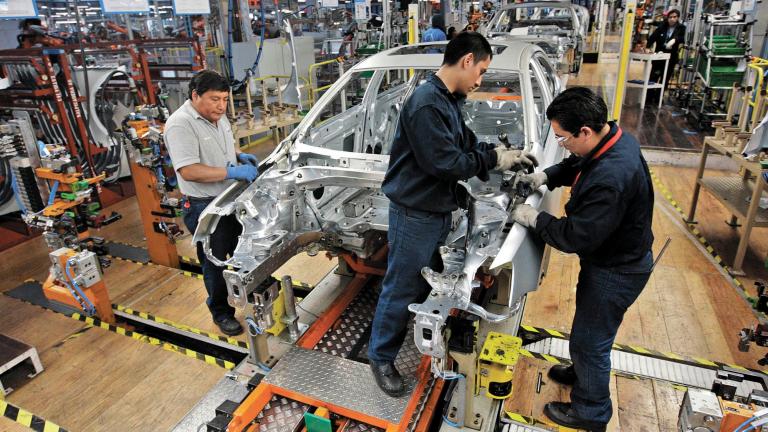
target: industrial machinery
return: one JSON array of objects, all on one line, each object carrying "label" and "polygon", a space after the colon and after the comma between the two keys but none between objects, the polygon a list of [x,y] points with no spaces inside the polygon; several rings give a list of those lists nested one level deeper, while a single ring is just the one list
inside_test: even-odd
[{"label": "industrial machinery", "polygon": [[[331,413],[388,430],[404,430],[418,423],[424,401],[443,380],[452,380],[453,423],[478,430],[492,430],[500,403],[511,392],[510,372],[514,366],[520,342],[506,335],[516,334],[528,292],[537,289],[544,248],[508,217],[513,204],[523,201],[542,209],[554,207],[560,198],[543,190],[519,193],[514,186],[515,172],[496,172],[486,184],[474,179],[460,183],[461,207],[453,216],[452,229],[441,252],[443,271],[426,268],[421,273],[433,289],[424,303],[409,305],[415,321],[409,344],[409,366],[402,366],[413,380],[409,399],[398,400],[392,411],[377,411],[373,406],[387,400],[375,385],[364,389],[379,402],[343,399],[345,385],[360,379],[370,386],[373,378],[360,362],[366,337],[345,335],[357,348],[331,348],[333,338],[326,343],[324,334],[347,313],[370,320],[373,310],[352,310],[375,302],[374,277],[384,275],[388,200],[380,191],[400,107],[414,87],[439,67],[445,42],[401,47],[375,55],[353,67],[324,94],[296,130],[261,164],[259,177],[252,184],[235,183],[204,210],[193,240],[201,242],[209,261],[232,269],[224,270],[230,302],[244,312],[248,332],[249,364],[256,368],[281,358],[261,385],[232,414],[229,430],[244,430],[275,394],[331,409]],[[482,141],[528,149],[546,166],[562,159],[562,149],[557,145],[546,119],[540,114],[559,91],[561,83],[542,49],[529,44],[493,41],[494,57],[481,87],[469,96],[464,107],[466,123]],[[294,343],[287,330],[272,338],[267,331],[276,323],[275,310],[290,296],[269,276],[299,251],[315,254],[322,249],[339,258],[340,285],[335,293],[316,294],[333,301],[327,312],[318,318]],[[227,258],[213,255],[208,239],[221,216],[233,214],[244,227],[234,254]],[[336,390],[319,393],[307,387],[313,381],[312,372],[349,370],[348,374],[322,378]],[[298,306],[303,310],[315,296],[316,287]],[[297,377],[296,369],[306,370],[306,381]]]},{"label": "industrial machinery", "polygon": [[174,220],[181,213],[181,201],[179,196],[172,193],[177,190],[177,182],[163,138],[163,126],[169,115],[168,110],[163,106],[139,106],[137,111],[125,118],[122,124],[123,135],[126,142],[130,161],[131,170],[149,255],[152,262],[170,267],[179,267],[175,241],[183,232]]},{"label": "industrial machinery", "polygon": [[94,252],[86,250],[78,252],[72,249],[64,247],[49,253],[51,264],[49,276],[43,285],[43,293],[49,299],[81,310],[88,316],[96,316],[105,322],[114,323],[115,319],[112,310],[112,304],[102,277],[100,260]]},{"label": "industrial machinery", "polygon": [[91,238],[89,228],[97,228],[120,219],[120,215],[114,212],[108,216],[102,214],[101,204],[98,199],[100,189],[99,183],[105,179],[105,174],[93,177],[85,177],[78,169],[79,163],[71,155],[66,148],[55,144],[44,144],[34,140],[30,124],[26,116],[20,115],[18,119],[11,120],[0,126],[0,146],[4,146],[4,155],[12,157],[6,159],[10,167],[9,179],[16,199],[17,207],[21,212],[23,220],[31,229],[40,229],[50,250],[55,250],[65,246],[76,249],[88,247],[102,250],[103,240]]},{"label": "industrial machinery", "polygon": [[[759,431],[764,430],[763,426],[768,422],[768,393],[761,390],[755,390],[742,400],[736,400],[723,394],[718,388],[714,388],[712,391],[698,388],[687,388],[678,416],[678,432],[728,432]],[[715,387],[719,387],[717,380]]]}]

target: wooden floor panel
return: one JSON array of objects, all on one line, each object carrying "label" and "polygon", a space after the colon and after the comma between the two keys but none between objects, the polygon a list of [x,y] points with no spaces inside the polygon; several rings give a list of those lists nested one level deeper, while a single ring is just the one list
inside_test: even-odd
[{"label": "wooden floor panel", "polygon": [[7,418],[0,416],[0,431],[7,432],[28,432],[31,430],[26,427]]},{"label": "wooden floor panel", "polygon": [[[42,328],[59,334],[57,343],[49,347],[45,344],[37,344],[45,371],[11,394],[8,401],[72,431],[157,430],[167,430],[182,418],[186,413],[224,374],[224,369],[98,328],[91,328],[71,338],[59,325],[84,327],[80,322],[36,308],[24,311],[25,316],[46,315],[46,323],[19,329],[14,336],[31,343]],[[3,302],[16,300],[2,298]]]}]

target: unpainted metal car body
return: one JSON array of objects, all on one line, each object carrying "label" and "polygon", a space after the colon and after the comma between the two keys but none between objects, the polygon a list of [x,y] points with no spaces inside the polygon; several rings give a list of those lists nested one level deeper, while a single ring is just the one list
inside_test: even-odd
[{"label": "unpainted metal car body", "polygon": [[[244,310],[251,337],[272,325],[271,305],[278,293],[266,283],[274,271],[299,252],[325,250],[335,253],[353,253],[360,258],[367,258],[386,245],[389,201],[379,190],[387,168],[393,137],[401,108],[414,89],[441,66],[445,42],[397,47],[365,59],[345,73],[322,97],[297,128],[260,165],[260,175],[252,184],[235,183],[204,210],[193,241],[202,241],[207,257],[217,264],[232,267],[224,272],[231,304]],[[476,178],[459,184],[464,192],[460,210],[454,211],[452,229],[441,252],[444,265],[442,273],[426,268],[422,273],[433,289],[426,303],[410,305],[415,315],[415,340],[420,351],[439,361],[448,355],[444,335],[445,321],[454,308],[490,321],[501,321],[520,310],[526,293],[538,287],[543,248],[525,228],[513,223],[509,216],[514,202],[525,202],[544,210],[559,205],[559,197],[544,188],[522,198],[512,188],[515,172],[491,172],[491,180],[485,183]],[[560,90],[561,82],[540,47],[517,42],[493,41],[494,57],[480,87],[468,96],[464,108],[465,121],[482,142],[502,142],[531,151],[545,167],[562,160],[563,150],[556,141],[543,111]],[[235,215],[243,229],[235,252],[229,258],[213,256],[208,239],[222,215]],[[496,315],[477,302],[477,275],[493,274],[499,282],[498,296],[506,313]]]},{"label": "unpainted metal car body", "polygon": [[512,40],[532,43],[541,46],[560,73],[578,73],[581,66],[589,22],[589,12],[585,7],[567,2],[540,1],[534,2],[519,3],[508,5],[497,11],[484,28],[479,30],[489,38]]}]

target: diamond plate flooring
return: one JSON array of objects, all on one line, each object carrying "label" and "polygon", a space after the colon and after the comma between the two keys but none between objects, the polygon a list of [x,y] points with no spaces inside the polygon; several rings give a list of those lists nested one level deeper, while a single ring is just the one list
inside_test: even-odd
[{"label": "diamond plate flooring", "polygon": [[384,432],[384,430],[376,427],[354,421],[351,421],[344,430],[344,432]]},{"label": "diamond plate flooring", "polygon": [[330,330],[326,333],[314,349],[339,357],[348,358],[363,336],[368,337],[368,330],[372,322],[378,299],[378,293],[371,289],[363,289],[341,316],[338,323]]},{"label": "diamond plate flooring", "polygon": [[[642,355],[612,350],[611,355],[612,369],[617,372],[621,372],[675,383],[690,387],[710,389],[716,376],[716,370]],[[524,348],[532,352],[547,354],[564,359],[570,359],[569,346],[569,340],[549,338],[525,346]],[[736,394],[747,398],[753,389],[765,390],[761,383],[746,380],[738,384]]]},{"label": "diamond plate flooring", "polygon": [[[319,351],[309,350],[294,347],[284,356],[264,379],[264,382],[339,406],[394,423],[399,423],[410,397],[391,398],[378,388],[367,365],[354,361],[333,356]],[[405,378],[408,394],[413,390],[416,380],[412,377]]]},{"label": "diamond plate flooring", "polygon": [[[363,289],[340,317],[338,322],[323,337],[314,349],[336,356],[344,358],[358,359],[368,361],[367,354],[369,334],[378,299],[379,292],[372,289]],[[395,364],[398,370],[404,375],[415,376],[422,357],[414,342],[412,319],[411,317],[405,341],[396,359]]]},{"label": "diamond plate flooring", "polygon": [[274,396],[257,418],[259,425],[259,432],[282,432],[293,431],[294,427],[302,420],[304,413],[308,410],[309,406],[280,396]]}]

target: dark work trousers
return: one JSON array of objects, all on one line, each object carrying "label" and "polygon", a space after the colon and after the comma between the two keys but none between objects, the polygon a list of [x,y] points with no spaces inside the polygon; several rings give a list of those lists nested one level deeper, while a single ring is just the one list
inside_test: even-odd
[{"label": "dark work trousers", "polygon": [[382,289],[374,317],[368,352],[369,360],[376,362],[394,362],[407,334],[407,327],[410,322],[409,304],[424,302],[432,289],[421,274],[422,268],[428,266],[436,271],[442,271],[442,262],[438,249],[443,243],[451,228],[451,213],[432,213],[408,209],[391,202],[389,207],[388,256],[388,268],[382,283]]},{"label": "dark work trousers", "polygon": [[576,308],[570,341],[570,353],[577,379],[571,392],[572,407],[580,418],[607,423],[613,414],[609,388],[611,366],[610,353],[619,327],[628,308],[634,303],[649,279],[652,263],[652,255],[650,250],[645,258],[641,259],[639,263],[619,269],[602,267],[582,261],[576,292]]},{"label": "dark work trousers", "polygon": [[[206,302],[214,320],[219,321],[228,317],[234,317],[235,309],[229,305],[227,300],[228,296],[226,284],[223,275],[223,268],[216,266],[208,260],[203,250],[202,243],[198,242],[196,246],[198,259],[202,265],[203,277],[208,297]],[[211,235],[209,245],[214,256],[222,260],[234,251],[237,244],[238,238],[242,231],[242,226],[236,219],[234,215],[228,215],[220,218],[215,230]],[[212,200],[189,199],[189,208],[183,207],[183,220],[190,233],[194,234],[198,224],[199,216]]]}]

